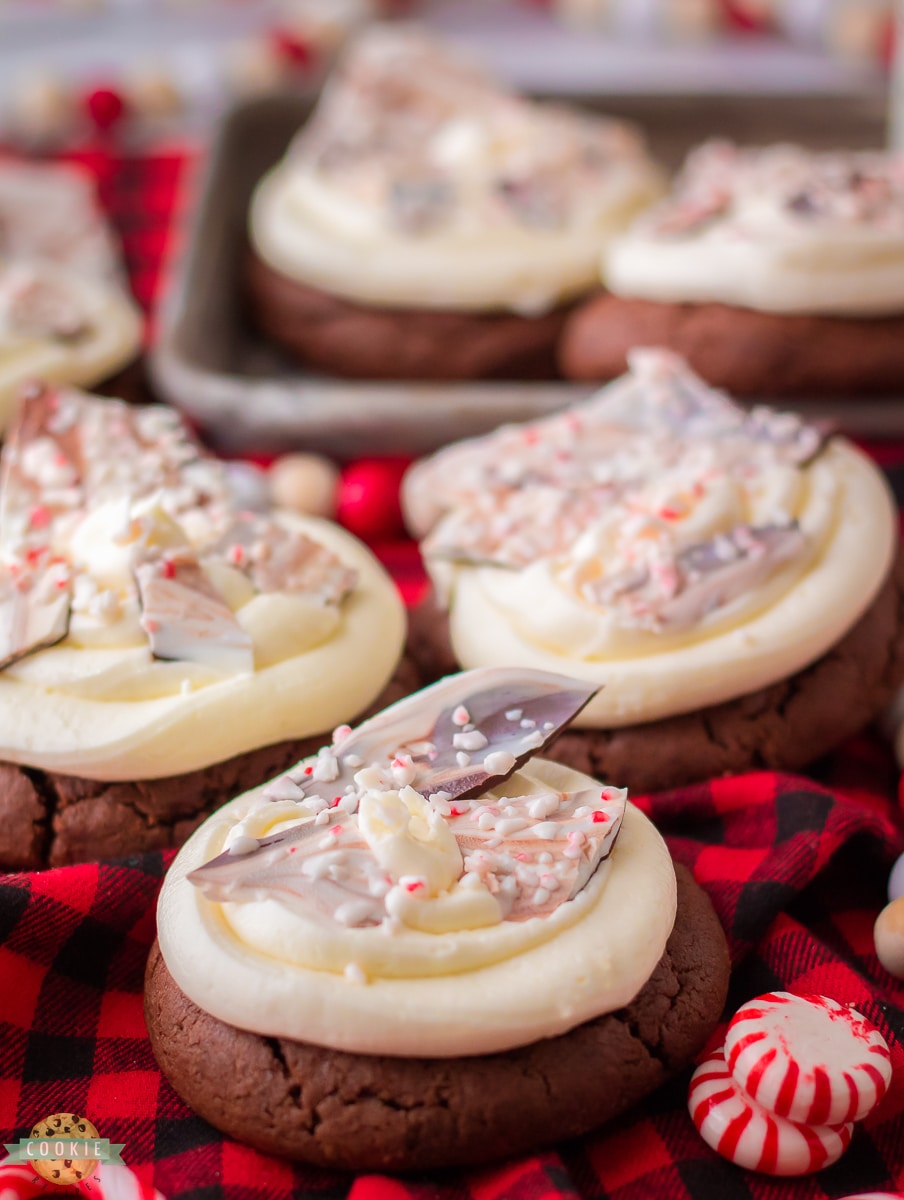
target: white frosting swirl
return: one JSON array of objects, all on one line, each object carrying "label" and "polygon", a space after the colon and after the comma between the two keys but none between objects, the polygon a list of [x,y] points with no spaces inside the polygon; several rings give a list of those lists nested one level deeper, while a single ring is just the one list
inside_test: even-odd
[{"label": "white frosting swirl", "polygon": [[523,429],[514,428],[443,452],[413,471],[406,484],[407,507],[414,527],[434,530],[423,544],[427,566],[450,611],[450,636],[463,667],[516,665],[567,674],[606,685],[574,722],[585,727],[611,727],[653,720],[731,699],[791,675],[821,656],[847,632],[874,599],[891,566],[897,537],[894,502],[878,469],[844,439],[835,439],[819,453],[819,436],[792,417],[758,410],[748,418],[668,355],[636,352],[630,374],[584,405]]},{"label": "white frosting swirl", "polygon": [[617,295],[673,303],[719,302],[776,313],[807,313],[846,316],[879,316],[904,312],[904,156],[877,152],[817,153],[788,145],[742,150],[728,143],[707,143],[691,154],[668,199],[642,216],[606,252],[603,274],[608,288]]},{"label": "white frosting swirl", "polygon": [[71,637],[57,646],[34,653],[0,673],[0,759],[96,779],[143,779],[184,773],[281,740],[316,734],[347,720],[366,708],[387,683],[401,651],[405,629],[404,609],[394,585],[371,553],[347,532],[324,520],[283,514],[280,520],[317,540],[358,574],[356,586],[337,611],[325,609],[302,596],[258,595],[236,613],[254,640],[256,660],[261,646],[279,642],[279,658],[265,651],[264,664],[251,673],[226,678],[190,663],[153,661],[147,644],[93,647],[89,639]]},{"label": "white frosting swirl", "polygon": [[327,87],[316,111],[280,165],[261,182],[251,205],[251,237],[257,253],[273,268],[301,282],[370,304],[468,310],[543,311],[594,285],[599,250],[659,189],[659,178],[636,135],[622,124],[522,100],[411,30],[376,29],[357,41]]},{"label": "white frosting swirl", "polygon": [[[208,1013],[241,1028],[355,1052],[425,1057],[471,1055],[500,1051],[564,1032],[593,1017],[620,1008],[636,995],[661,957],[674,921],[676,897],[674,872],[667,848],[648,820],[629,804],[611,855],[579,893],[548,916],[463,929],[453,921],[448,931],[428,933],[407,926],[333,929],[332,962],[324,964],[315,924],[272,897],[222,904],[207,899],[185,876],[231,844],[255,813],[266,815],[258,790],[239,798],[210,818],[183,848],[166,878],[158,907],[158,937],[167,966],[182,990]],[[593,779],[556,764],[535,760],[506,782],[505,793],[600,791]],[[489,804],[496,790],[479,798]],[[275,824],[286,813],[274,812]]]}]

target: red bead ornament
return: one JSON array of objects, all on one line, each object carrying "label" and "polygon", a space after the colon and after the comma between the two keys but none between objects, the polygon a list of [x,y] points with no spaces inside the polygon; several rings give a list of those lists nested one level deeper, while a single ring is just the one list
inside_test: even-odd
[{"label": "red bead ornament", "polygon": [[381,541],[396,538],[403,534],[403,523],[399,495],[401,479],[411,460],[398,458],[363,459],[349,465],[341,473],[337,507],[337,518],[348,530],[365,541]]},{"label": "red bead ornament", "polygon": [[286,28],[276,28],[270,32],[270,39],[273,50],[278,57],[292,67],[300,68],[309,66],[314,58],[314,49],[309,41]]},{"label": "red bead ornament", "polygon": [[126,106],[123,97],[114,89],[107,87],[93,89],[86,93],[83,101],[86,114],[98,130],[102,132],[109,132],[126,116]]}]

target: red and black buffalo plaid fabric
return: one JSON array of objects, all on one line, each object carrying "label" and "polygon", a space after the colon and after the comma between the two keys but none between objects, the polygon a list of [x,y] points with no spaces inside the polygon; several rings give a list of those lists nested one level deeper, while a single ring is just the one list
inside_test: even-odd
[{"label": "red and black buffalo plaid fabric", "polygon": [[[141,1013],[143,968],[155,931],[155,897],[170,856],[156,854],[35,874],[0,875],[0,1142],[25,1137],[36,1120],[58,1111],[81,1111],[114,1143],[124,1143],[123,1158],[145,1185],[154,1184],[169,1200],[270,1200],[311,1195],[369,1200],[561,1200],[590,1196],[608,1200],[718,1198],[841,1197],[872,1190],[904,1191],[904,986],[881,969],[873,950],[872,925],[884,902],[888,871],[904,847],[893,758],[877,734],[847,744],[811,778],[759,773],[635,799],[664,832],[676,860],[686,863],[712,898],[728,935],[734,966],[728,1013],[753,995],[776,989],[823,993],[852,1004],[876,1024],[890,1044],[895,1075],[890,1092],[878,1111],[857,1129],[850,1149],[837,1165],[804,1180],[775,1180],[739,1170],[712,1153],[698,1137],[685,1109],[689,1070],[620,1120],[583,1139],[494,1167],[405,1177],[352,1176],[287,1165],[226,1139],[186,1109],[156,1068]],[[147,307],[157,292],[162,258],[170,242],[178,183],[187,161],[180,155],[119,159],[103,154],[86,158],[100,177],[102,194],[120,230],[136,294]],[[417,587],[417,563],[409,547],[393,546],[383,552],[410,595]],[[904,451],[886,446],[879,456],[896,486]]]}]

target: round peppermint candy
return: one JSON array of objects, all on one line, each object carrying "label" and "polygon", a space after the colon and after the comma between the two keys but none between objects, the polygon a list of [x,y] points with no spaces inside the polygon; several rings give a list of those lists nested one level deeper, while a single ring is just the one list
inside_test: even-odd
[{"label": "round peppermint candy", "polygon": [[722,1048],[703,1062],[694,1073],[689,1087],[688,1106],[691,1117],[703,1140],[718,1153],[740,1167],[777,1176],[798,1176],[817,1171],[834,1163],[848,1147],[853,1129],[852,1122],[837,1128],[797,1124],[768,1111],[754,1101],[740,1088],[728,1069]]},{"label": "round peppermint candy", "polygon": [[730,1023],[725,1037],[725,1057],[730,1071],[738,1085],[763,1107],[791,1121],[816,1125],[840,1125],[865,1118],[885,1096],[891,1077],[890,1050],[879,1032],[860,1013],[830,998],[777,992],[763,995],[741,1006]]}]

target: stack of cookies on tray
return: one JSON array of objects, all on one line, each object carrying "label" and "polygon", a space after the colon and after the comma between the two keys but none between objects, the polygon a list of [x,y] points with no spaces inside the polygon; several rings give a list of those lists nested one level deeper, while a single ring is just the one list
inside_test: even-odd
[{"label": "stack of cookies on tray", "polygon": [[329,521],[239,507],[223,469],[165,407],[135,408],[74,390],[116,369],[112,350],[95,371],[57,375],[56,359],[117,324],[97,307],[110,278],[105,240],[88,221],[79,236],[85,287],[76,288],[65,236],[82,207],[19,234],[55,262],[21,282],[1,245],[0,362],[46,364],[47,383],[25,389],[4,447],[0,489],[0,861],[27,869],[185,842],[165,879],[146,985],[146,1021],[160,1067],[189,1106],[218,1128],[267,1152],[331,1168],[401,1171],[482,1162],[574,1137],[624,1112],[699,1056],[721,1018],[730,979],[726,937],[707,897],[628,795],[761,768],[802,769],[876,718],[904,680],[904,579],[893,496],[869,457],[819,422],[733,397],[896,389],[902,378],[898,332],[904,303],[904,167],[892,156],[707,145],[692,156],[670,195],[637,130],[598,115],[522,98],[411,28],[367,34],[342,59],[309,120],[251,198],[244,284],[259,329],[316,371],[380,380],[572,379],[610,381],[597,393],[543,419],[444,447],[409,470],[402,502],[432,585],[408,626],[391,580],[367,549]]}]

